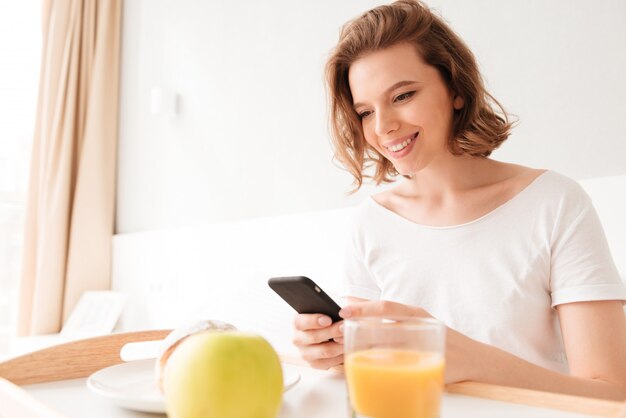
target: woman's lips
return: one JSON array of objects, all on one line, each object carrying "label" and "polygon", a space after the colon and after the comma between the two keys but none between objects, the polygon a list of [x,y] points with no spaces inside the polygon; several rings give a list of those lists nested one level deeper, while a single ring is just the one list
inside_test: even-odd
[{"label": "woman's lips", "polygon": [[409,137],[393,145],[385,147],[391,157],[396,158],[394,159],[400,158],[406,155],[410,152],[414,145],[420,132],[416,132],[416,133]]}]

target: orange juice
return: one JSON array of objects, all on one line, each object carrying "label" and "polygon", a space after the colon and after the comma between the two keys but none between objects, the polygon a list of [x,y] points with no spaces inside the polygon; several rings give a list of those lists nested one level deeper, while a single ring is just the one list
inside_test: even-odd
[{"label": "orange juice", "polygon": [[444,360],[441,354],[436,353],[390,349],[370,349],[348,354],[345,361],[345,367],[351,404],[356,412],[368,417],[383,418],[438,418],[444,379]]}]

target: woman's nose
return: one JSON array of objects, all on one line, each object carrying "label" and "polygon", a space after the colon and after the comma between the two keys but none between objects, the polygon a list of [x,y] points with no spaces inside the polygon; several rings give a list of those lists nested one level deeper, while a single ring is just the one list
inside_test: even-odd
[{"label": "woman's nose", "polygon": [[396,116],[393,111],[389,110],[378,110],[375,114],[376,118],[376,122],[375,131],[378,136],[383,136],[397,130],[399,127],[399,122]]}]

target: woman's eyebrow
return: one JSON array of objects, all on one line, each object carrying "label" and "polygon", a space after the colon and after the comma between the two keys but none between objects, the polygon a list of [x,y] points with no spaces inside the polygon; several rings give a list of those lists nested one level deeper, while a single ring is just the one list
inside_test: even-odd
[{"label": "woman's eyebrow", "polygon": [[[392,91],[396,89],[404,86],[418,83],[418,81],[407,80],[403,80],[396,83],[391,86],[384,91],[384,94],[387,94]],[[360,102],[359,102],[353,104],[353,108],[356,108],[365,104]]]}]

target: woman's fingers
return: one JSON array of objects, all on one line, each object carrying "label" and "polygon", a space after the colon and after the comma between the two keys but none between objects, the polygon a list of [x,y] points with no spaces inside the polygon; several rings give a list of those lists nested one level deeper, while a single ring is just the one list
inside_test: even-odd
[{"label": "woman's fingers", "polygon": [[318,359],[309,363],[312,368],[318,369],[327,370],[333,367],[338,366],[343,364],[344,358],[343,354],[342,354],[335,357],[326,359]]},{"label": "woman's fingers", "polygon": [[321,343],[320,344],[310,345],[300,350],[303,359],[310,362],[313,362],[319,359],[330,359],[338,356],[343,354],[343,345],[337,343],[332,341]]},{"label": "woman's fingers", "polygon": [[296,330],[304,331],[308,330],[324,328],[330,326],[332,322],[331,318],[325,315],[319,314],[299,314],[295,316],[293,324]]},{"label": "woman's fingers", "polygon": [[339,313],[340,316],[345,319],[349,318],[369,316],[374,317],[380,317],[384,316],[391,317],[403,317],[407,316],[426,317],[431,316],[421,308],[389,301],[381,301],[367,301],[365,302],[352,304],[344,307]]},{"label": "woman's fingers", "polygon": [[339,365],[343,363],[343,343],[336,340],[342,341],[343,336],[342,327],[342,321],[333,324],[329,317],[321,314],[298,314],[294,320],[294,326],[295,330],[293,340],[294,345],[299,349],[301,357],[313,367],[320,369],[327,369]]},{"label": "woman's fingers", "polygon": [[301,357],[311,365],[311,367],[319,369],[326,369],[343,363],[343,344],[339,344],[333,341],[319,344],[306,346],[307,347],[300,348]]},{"label": "woman's fingers", "polygon": [[322,343],[337,338],[343,338],[343,333],[341,328],[342,322],[339,322],[329,326],[319,329],[311,329],[303,331],[298,330],[294,331],[293,344],[300,347]]}]

